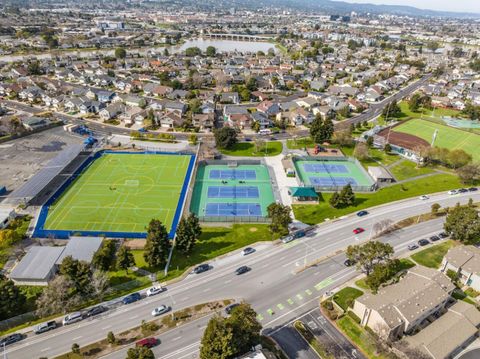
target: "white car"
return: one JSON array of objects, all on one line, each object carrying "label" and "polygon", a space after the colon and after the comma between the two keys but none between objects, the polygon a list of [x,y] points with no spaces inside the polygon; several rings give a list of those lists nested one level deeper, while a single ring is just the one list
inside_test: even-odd
[{"label": "white car", "polygon": [[456,190],[451,190],[447,192],[449,195],[453,195],[458,194],[458,191]]},{"label": "white car", "polygon": [[426,195],[423,195],[418,198],[421,200],[427,200],[430,198]]},{"label": "white car", "polygon": [[161,293],[165,290],[163,287],[159,286],[154,286],[150,288],[146,291],[147,298],[148,297]]},{"label": "white car", "polygon": [[282,239],[282,242],[285,244],[290,242],[294,240],[295,238],[294,236],[290,235]]},{"label": "white car", "polygon": [[165,313],[169,311],[170,309],[169,307],[165,305],[161,305],[160,307],[154,308],[151,314],[153,315],[151,316],[157,316]]}]

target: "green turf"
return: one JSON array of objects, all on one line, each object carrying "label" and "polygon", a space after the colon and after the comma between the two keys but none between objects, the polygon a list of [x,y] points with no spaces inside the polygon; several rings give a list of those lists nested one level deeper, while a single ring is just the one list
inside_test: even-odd
[{"label": "green turf", "polygon": [[[223,184],[221,179],[210,179],[210,171],[215,170],[227,170],[232,169],[225,165],[207,165],[207,166],[198,166],[190,209],[200,217],[205,215],[204,211],[207,203],[259,203],[261,207],[262,216],[267,216],[267,207],[275,201],[271,185],[271,180],[269,176],[268,169],[263,165],[238,165],[235,170],[256,170],[256,180],[245,180],[246,183],[240,184],[238,180],[227,180],[228,184]],[[256,186],[259,190],[260,198],[208,198],[208,186]]]},{"label": "green turf", "polygon": [[374,193],[356,193],[355,205],[349,207],[336,209],[331,207],[328,202],[332,193],[322,193],[320,200],[318,205],[311,204],[299,205],[293,205],[293,209],[295,214],[295,218],[307,224],[315,224],[323,222],[327,218],[332,219],[367,208],[411,197],[415,197],[424,194],[450,190],[450,189],[463,187],[457,176],[445,174],[439,174],[384,188]]},{"label": "green turf", "polygon": [[480,161],[480,135],[424,120],[419,119],[415,119],[406,122],[394,128],[394,132],[400,132],[410,134],[421,138],[431,143],[435,130],[438,130],[437,137],[433,146],[451,149],[462,149],[473,157],[474,161]]},{"label": "green turf", "polygon": [[268,156],[274,156],[279,155],[282,151],[283,146],[281,142],[277,141],[270,141],[265,143],[265,145],[260,151],[256,152],[255,144],[252,142],[242,142],[236,143],[230,150],[222,149],[221,152],[226,155],[233,156],[261,157]]},{"label": "green turf", "polygon": [[172,224],[189,163],[191,157],[186,155],[132,154],[105,154],[96,160],[73,182],[59,199],[50,207],[44,229],[80,231],[144,232],[147,224],[153,218],[159,219],[169,230]]},{"label": "green turf", "polygon": [[353,303],[356,298],[360,297],[364,293],[360,290],[355,288],[349,287],[345,287],[338,292],[334,295],[333,300],[345,311],[347,310],[349,306],[353,306]]},{"label": "green turf", "polygon": [[404,160],[399,163],[389,168],[390,171],[393,175],[397,181],[399,181],[419,176],[434,173],[435,171],[428,167],[419,167],[416,163],[406,160]]},{"label": "green turf", "polygon": [[432,246],[412,255],[411,258],[417,263],[427,267],[437,269],[440,265],[445,255],[450,248],[456,243],[450,240],[437,245]]},{"label": "green turf", "polygon": [[305,147],[310,148],[314,147],[315,143],[313,141],[310,137],[304,137],[306,138],[291,139],[287,139],[286,145],[287,144],[287,149],[304,149]]},{"label": "green turf", "polygon": [[[369,187],[373,184],[373,180],[365,173],[363,169],[358,166],[353,162],[347,161],[328,161],[314,160],[310,161],[298,160],[300,161],[295,161],[295,165],[297,173],[302,181],[306,186],[312,186],[310,181],[310,177],[320,177],[324,178],[339,177],[349,177],[354,178],[357,183],[357,186],[365,186]],[[315,164],[319,163],[319,162],[332,165],[341,165],[346,167],[349,173],[335,173],[333,172],[329,173],[325,172],[320,173],[306,172],[304,169],[304,164]]]}]

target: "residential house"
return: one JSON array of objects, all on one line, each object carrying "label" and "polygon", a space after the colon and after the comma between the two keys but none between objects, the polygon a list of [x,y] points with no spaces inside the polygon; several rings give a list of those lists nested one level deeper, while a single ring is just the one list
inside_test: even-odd
[{"label": "residential house", "polygon": [[166,128],[172,128],[179,127],[183,124],[183,120],[179,112],[177,111],[171,111],[169,112],[161,115],[157,120],[161,127]]},{"label": "residential house", "polygon": [[214,128],[214,114],[210,112],[211,113],[194,114],[192,118],[193,125],[198,128],[201,130],[199,131],[207,132],[211,132]]},{"label": "residential house", "polygon": [[442,262],[441,269],[445,273],[449,270],[451,270],[458,274],[461,282],[465,285],[469,286],[478,291],[480,291],[480,248],[471,245],[465,246],[460,246],[451,247],[444,257]]},{"label": "residential house", "polygon": [[240,102],[240,98],[237,92],[229,92],[227,93],[221,93],[220,96],[220,103],[229,104],[239,104]]},{"label": "residential house", "polygon": [[101,110],[99,114],[101,118],[105,121],[115,118],[123,112],[126,106],[120,103],[113,103]]},{"label": "residential house", "polygon": [[268,118],[272,118],[276,116],[277,114],[281,112],[281,109],[278,103],[273,102],[268,100],[259,103],[256,108],[258,112],[264,113]]}]

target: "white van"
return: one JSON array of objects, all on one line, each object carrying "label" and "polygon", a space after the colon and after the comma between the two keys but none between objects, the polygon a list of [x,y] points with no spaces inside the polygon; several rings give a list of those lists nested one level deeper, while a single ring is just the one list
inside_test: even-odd
[{"label": "white van", "polygon": [[262,135],[269,135],[273,132],[269,129],[261,129],[260,131],[259,129],[259,134]]},{"label": "white van", "polygon": [[83,317],[81,312],[73,312],[75,313],[68,314],[68,315],[64,317],[63,322],[62,322],[64,326],[67,325],[75,323],[80,321],[84,318]]}]

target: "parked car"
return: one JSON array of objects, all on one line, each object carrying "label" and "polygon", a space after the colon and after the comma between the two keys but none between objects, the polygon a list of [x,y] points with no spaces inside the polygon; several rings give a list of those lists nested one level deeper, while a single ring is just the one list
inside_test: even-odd
[{"label": "parked car", "polygon": [[201,264],[193,269],[193,273],[198,274],[202,273],[209,270],[210,268],[209,264]]},{"label": "parked car", "polygon": [[57,323],[54,321],[50,321],[38,325],[34,328],[33,332],[36,334],[40,334],[54,329],[57,327]]},{"label": "parked car", "polygon": [[449,195],[453,195],[458,194],[458,191],[456,190],[451,190],[447,192]]},{"label": "parked car", "polygon": [[357,216],[360,217],[364,216],[369,214],[369,212],[364,210],[357,212]]},{"label": "parked car", "polygon": [[437,241],[441,239],[439,236],[435,235],[432,236],[428,239],[431,239],[429,240],[433,242]]},{"label": "parked car", "polygon": [[227,315],[231,314],[231,313],[234,308],[239,306],[241,304],[237,303],[232,303],[234,304],[231,304],[225,307],[225,311]]},{"label": "parked car", "polygon": [[136,342],[136,346],[139,347],[144,347],[151,348],[157,345],[159,341],[155,338],[151,337],[147,338],[145,338],[140,340]]},{"label": "parked car", "polygon": [[363,232],[366,230],[362,229],[364,228],[358,227],[354,229],[353,232],[354,234],[358,234]]},{"label": "parked car", "polygon": [[414,250],[419,248],[418,245],[414,244],[409,244],[407,248],[410,250]]},{"label": "parked car", "polygon": [[430,197],[426,195],[422,195],[418,198],[421,200],[428,200],[429,198]]},{"label": "parked car", "polygon": [[478,191],[478,188],[474,187],[472,187],[468,189],[469,192],[473,192]]},{"label": "parked car", "polygon": [[14,334],[9,335],[1,339],[0,340],[0,347],[9,345],[17,342],[25,338],[26,337],[22,334],[18,333],[14,333]]},{"label": "parked car", "polygon": [[137,301],[142,299],[140,293],[136,292],[131,294],[130,294],[126,296],[122,299],[123,304],[129,304]]},{"label": "parked car", "polygon": [[449,235],[445,232],[442,232],[437,235],[442,239],[449,237],[447,236]]},{"label": "parked car", "polygon": [[247,247],[243,249],[241,253],[242,253],[243,256],[246,256],[247,255],[255,252],[255,249],[251,247]]},{"label": "parked car", "polygon": [[252,269],[251,268],[247,266],[242,266],[238,268],[237,268],[235,272],[236,275],[240,275],[248,272]]},{"label": "parked car", "polygon": [[349,267],[355,264],[355,262],[349,259],[347,259],[344,261],[344,265],[348,267]]},{"label": "parked car", "polygon": [[81,321],[83,318],[83,316],[81,312],[73,312],[75,313],[71,313],[64,317],[64,318],[62,322],[63,326],[75,323]]},{"label": "parked car", "polygon": [[468,189],[463,188],[461,188],[459,189],[458,190],[459,193],[464,193],[468,192]]},{"label": "parked car", "polygon": [[91,308],[84,313],[84,318],[92,317],[107,311],[108,309],[108,307],[100,305]]},{"label": "parked car", "polygon": [[420,246],[424,246],[430,244],[430,241],[426,239],[422,239],[418,241],[418,243]]},{"label": "parked car", "polygon": [[169,311],[170,309],[171,308],[165,305],[160,305],[160,306],[153,309],[151,313],[153,317],[154,316],[157,316],[165,313]]},{"label": "parked car", "polygon": [[146,293],[147,297],[148,297],[159,294],[165,290],[166,289],[161,286],[154,286],[150,288],[146,291]]},{"label": "parked car", "polygon": [[283,238],[282,241],[285,244],[290,242],[294,240],[296,238],[292,235],[290,235],[288,236]]}]

